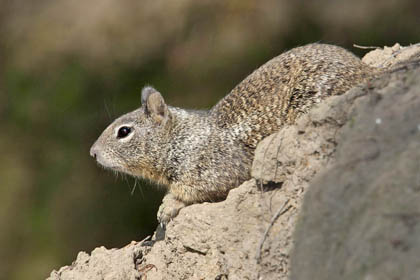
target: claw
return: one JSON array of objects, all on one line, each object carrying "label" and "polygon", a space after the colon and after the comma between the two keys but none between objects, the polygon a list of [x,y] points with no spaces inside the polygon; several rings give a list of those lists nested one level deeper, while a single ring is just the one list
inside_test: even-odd
[{"label": "claw", "polygon": [[167,194],[164,198],[160,207],[159,208],[157,215],[157,216],[158,221],[161,225],[163,229],[174,217],[178,215],[180,209],[186,206],[183,202],[177,199],[172,195],[171,194]]}]

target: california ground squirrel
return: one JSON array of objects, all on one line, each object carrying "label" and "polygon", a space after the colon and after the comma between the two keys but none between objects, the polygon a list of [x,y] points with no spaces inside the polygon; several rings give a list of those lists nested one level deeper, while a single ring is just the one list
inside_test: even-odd
[{"label": "california ground squirrel", "polygon": [[120,117],[108,126],[90,150],[90,154],[102,165],[113,170],[148,179],[160,185],[167,186],[168,192],[157,218],[164,223],[177,214],[180,208],[186,205],[198,202],[223,200],[230,190],[250,178],[250,170],[256,145],[265,137],[279,130],[283,125],[293,123],[295,119],[325,98],[329,96],[342,94],[352,87],[368,79],[375,71],[354,55],[340,47],[324,44],[311,44],[290,50],[272,59],[252,73],[209,111],[194,111],[168,106],[159,92],[151,87],[145,87],[142,91],[142,106],[136,110]]}]

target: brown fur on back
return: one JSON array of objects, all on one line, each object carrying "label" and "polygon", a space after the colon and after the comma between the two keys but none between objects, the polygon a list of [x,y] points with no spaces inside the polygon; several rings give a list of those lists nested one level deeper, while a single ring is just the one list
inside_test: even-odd
[{"label": "brown fur on back", "polygon": [[290,50],[274,58],[257,69],[238,85],[216,105],[211,110],[211,114],[219,126],[225,128],[242,126],[242,130],[239,135],[246,144],[255,148],[258,142],[264,137],[276,131],[285,124],[293,123],[297,117],[306,112],[315,104],[328,96],[342,94],[355,85],[364,81],[374,73],[373,69],[363,63],[354,55],[341,47],[323,44],[311,44]]}]

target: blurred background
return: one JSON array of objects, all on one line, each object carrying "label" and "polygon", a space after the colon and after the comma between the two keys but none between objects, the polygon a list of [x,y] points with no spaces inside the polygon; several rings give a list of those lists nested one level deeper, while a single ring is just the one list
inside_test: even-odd
[{"label": "blurred background", "polygon": [[40,0],[36,1],[14,0],[0,0],[0,279],[44,279],[54,269],[70,264],[81,250],[89,252],[97,246],[121,247],[133,240],[140,240],[153,233],[156,226],[156,213],[163,193],[141,181],[136,185],[132,178],[115,175],[111,172],[101,169],[89,155],[89,148],[105,127],[116,117],[140,106],[140,90],[147,83],[160,90],[169,104],[189,108],[209,108],[252,71],[271,58],[292,47],[318,41],[341,45],[361,56],[367,51],[353,48],[353,44],[372,46],[393,45],[396,41],[404,45],[420,42],[420,4],[419,0],[347,1],[328,0],[314,1],[259,0],[180,0],[174,1],[152,0],[128,0],[124,1],[102,0]]}]

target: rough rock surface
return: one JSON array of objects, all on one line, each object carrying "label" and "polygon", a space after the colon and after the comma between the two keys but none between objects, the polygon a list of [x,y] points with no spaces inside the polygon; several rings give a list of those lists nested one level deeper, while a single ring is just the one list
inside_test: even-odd
[{"label": "rough rock surface", "polygon": [[90,256],[84,252],[79,252],[76,260],[69,266],[65,266],[60,269],[60,271],[53,271],[51,274],[50,279],[84,279],[88,280],[103,279],[103,280],[122,279],[133,280],[140,279],[141,275],[140,271],[136,269],[134,261],[140,257],[142,252],[142,243],[133,242],[122,249],[112,249],[108,250],[104,247],[100,247],[93,250]]},{"label": "rough rock surface", "polygon": [[403,63],[410,60],[414,60],[418,59],[420,47],[420,43],[413,45],[404,47],[397,43],[390,47],[385,47],[382,49],[379,48],[368,53],[363,57],[362,61],[367,64],[373,67],[382,68],[390,68],[400,63]]},{"label": "rough rock surface", "polygon": [[306,194],[294,237],[295,247],[292,257],[292,279],[420,279],[420,59],[387,74],[373,82],[367,90],[367,95],[357,101],[351,113],[350,121],[343,127],[338,142],[335,163],[312,183]]},{"label": "rough rock surface", "polygon": [[[252,171],[253,178],[230,192],[226,200],[218,203],[207,203],[192,205],[182,209],[177,217],[169,223],[161,241],[155,239],[163,234],[160,230],[151,241],[134,242],[121,249],[106,250],[102,247],[94,250],[91,254],[81,253],[73,264],[52,272],[49,279],[266,279],[288,279],[290,263],[289,258],[292,245],[296,242],[292,267],[294,279],[342,279],[331,272],[354,271],[354,267],[364,262],[359,257],[373,269],[375,264],[368,262],[371,255],[387,253],[380,242],[367,246],[368,239],[376,237],[384,242],[391,240],[388,246],[400,251],[402,256],[413,256],[411,263],[418,261],[419,251],[420,209],[411,207],[415,201],[419,202],[419,159],[415,151],[419,151],[420,122],[413,127],[405,121],[409,119],[412,126],[414,116],[420,121],[420,116],[410,111],[401,111],[400,107],[389,107],[393,103],[407,105],[402,108],[414,110],[420,95],[419,70],[406,70],[417,67],[414,62],[407,67],[402,66],[371,84],[364,85],[353,89],[341,96],[331,97],[297,121],[296,125],[288,126],[261,142],[257,149]],[[417,186],[406,188],[395,188],[388,195],[387,188],[374,181],[377,170],[379,176],[392,187],[403,183],[406,177],[417,179]],[[376,223],[378,214],[387,224],[372,228],[358,228],[363,230],[382,229],[385,233],[378,237],[374,231],[363,232],[350,230],[356,222],[367,225]],[[293,234],[306,188],[312,191],[308,193],[296,240]],[[380,114],[374,110],[381,104],[388,104],[389,114]],[[376,187],[371,192],[361,187],[363,178]],[[337,222],[328,232],[329,224],[321,216],[329,212],[331,223]],[[395,147],[384,138],[380,143],[378,138],[388,136],[392,142],[404,137]],[[395,89],[394,99],[387,100],[386,89]],[[346,241],[350,241],[347,245],[358,249],[348,256],[349,247],[339,247]],[[315,174],[323,174],[314,186],[310,186]],[[349,184],[334,188],[338,178]],[[354,146],[354,142],[363,147],[363,151],[348,149]],[[345,187],[354,185],[353,180],[360,180],[354,191]],[[359,121],[372,130],[366,131],[359,127]],[[374,199],[378,199],[376,207],[367,204]],[[320,187],[330,190],[324,197]],[[394,202],[379,199],[398,197]],[[337,160],[335,156],[338,142],[340,147]],[[383,173],[387,168],[392,168],[392,174]],[[311,215],[323,226],[318,228]],[[352,232],[351,238],[341,235],[347,232]],[[326,268],[335,267],[337,261],[338,269],[330,271]],[[407,208],[398,208],[405,200]],[[323,209],[319,204],[325,201],[326,205]],[[317,268],[325,274],[316,274]],[[353,204],[348,205],[347,200],[353,200]],[[357,202],[359,195],[364,200]],[[400,131],[407,132],[401,136]]]}]

